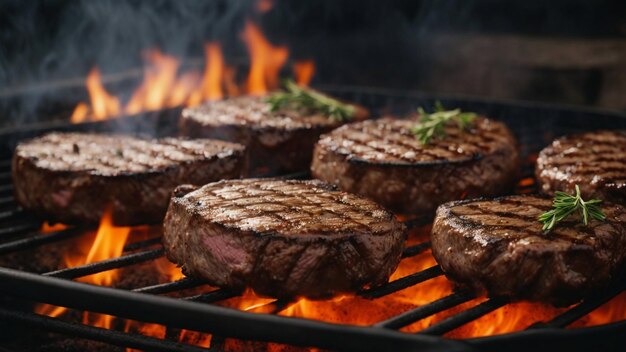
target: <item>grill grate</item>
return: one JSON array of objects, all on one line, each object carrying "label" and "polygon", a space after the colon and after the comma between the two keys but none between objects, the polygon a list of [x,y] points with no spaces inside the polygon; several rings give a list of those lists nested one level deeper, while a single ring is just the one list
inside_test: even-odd
[{"label": "grill grate", "polygon": [[[89,275],[151,261],[165,255],[158,237],[127,245],[121,257],[38,275],[0,267],[0,289],[7,295],[70,308],[114,315],[118,317],[214,334],[213,347],[219,346],[225,337],[345,350],[381,350],[470,351],[478,345],[483,351],[504,346],[515,352],[515,341],[532,336],[540,337],[535,344],[541,350],[546,340],[559,341],[569,338],[568,350],[586,350],[591,346],[571,336],[585,336],[592,332],[606,343],[606,336],[616,338],[615,331],[626,332],[626,322],[615,323],[596,328],[562,330],[625,290],[626,284],[621,284],[584,301],[547,322],[538,322],[524,332],[510,335],[458,341],[430,335],[441,335],[481,317],[507,304],[507,299],[491,298],[453,315],[415,334],[402,333],[395,330],[475,299],[474,294],[459,291],[367,327],[323,323],[311,320],[276,316],[293,302],[276,300],[266,304],[271,314],[254,314],[216,306],[211,304],[241,295],[239,291],[219,289],[178,298],[159,296],[199,287],[205,284],[201,279],[185,278],[171,282],[125,290],[94,286],[71,281]],[[567,133],[602,128],[626,128],[626,118],[622,115],[586,110],[463,99],[440,99],[443,104],[481,112],[505,121],[517,135],[524,160],[523,179],[518,188],[517,193],[533,193],[532,168],[533,155],[556,136]],[[46,132],[45,127],[4,135],[6,160],[0,160],[0,255],[33,249],[79,236],[90,229],[73,228],[41,234],[37,231],[41,223],[17,207],[11,194],[10,161],[11,150],[19,140]],[[156,338],[72,323],[3,306],[0,310],[0,320],[82,338],[97,340],[115,345],[157,351],[206,351],[206,349]],[[404,113],[421,105],[431,106],[435,100],[428,96],[358,88],[335,88],[329,92],[364,105],[376,112]],[[369,299],[377,299],[442,275],[441,269],[436,265],[392,281],[383,286],[359,291],[357,295]],[[131,130],[151,130],[156,135],[172,134],[176,131],[164,119],[171,121],[173,112],[160,115],[151,114],[131,120]],[[430,244],[425,242],[405,248],[403,259],[416,256],[430,248]],[[108,130],[120,124],[105,123],[74,126],[65,128]],[[423,219],[414,219],[406,222],[410,228],[424,224]],[[532,348],[532,343],[523,345],[525,349]]]}]

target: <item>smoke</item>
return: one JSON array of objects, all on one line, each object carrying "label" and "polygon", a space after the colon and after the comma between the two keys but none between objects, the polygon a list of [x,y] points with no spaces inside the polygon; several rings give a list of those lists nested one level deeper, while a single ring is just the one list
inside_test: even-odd
[{"label": "smoke", "polygon": [[[228,54],[240,56],[243,50],[238,43],[237,33],[252,5],[251,1],[230,1],[226,0],[202,1],[195,0],[179,1],[160,0],[142,1],[87,0],[75,1],[5,1],[0,3],[0,114],[15,124],[20,124],[42,120],[41,115],[49,120],[50,109],[62,111],[63,106],[68,105],[58,118],[68,118],[67,110],[75,105],[78,97],[85,94],[83,84],[86,74],[95,66],[99,67],[104,75],[124,73],[133,70],[140,75],[143,62],[142,55],[147,49],[157,48],[166,53],[183,59],[203,57],[203,43],[213,40],[236,44],[225,48]],[[116,94],[130,95],[132,87],[116,86]]]}]

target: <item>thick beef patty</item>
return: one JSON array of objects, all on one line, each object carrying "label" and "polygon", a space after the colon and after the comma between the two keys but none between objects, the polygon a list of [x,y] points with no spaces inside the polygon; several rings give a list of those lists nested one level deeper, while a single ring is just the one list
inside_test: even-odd
[{"label": "thick beef patty", "polygon": [[511,196],[492,200],[472,200],[447,203],[438,208],[431,236],[433,254],[447,276],[458,283],[480,292],[486,291],[490,295],[549,302],[558,305],[567,305],[607,285],[622,269],[626,252],[626,208],[606,202],[601,206],[608,219],[604,222],[593,220],[585,227],[577,215],[560,222],[547,234],[542,231],[542,224],[537,219],[539,215],[552,208],[552,200],[533,196]]},{"label": "thick beef patty", "polygon": [[[266,97],[255,97],[245,96],[210,102],[200,106],[183,110],[181,121],[181,133],[186,136],[214,138],[236,142],[246,145],[250,153],[250,168],[255,173],[277,174],[307,170],[310,165],[313,147],[321,135],[343,124],[319,113],[306,113],[299,111],[282,110],[274,112],[270,111],[270,105],[265,101]],[[361,108],[357,108],[354,119],[362,119],[368,116],[368,112]]]},{"label": "thick beef patty", "polygon": [[82,133],[52,133],[17,145],[13,160],[13,180],[16,198],[21,206],[32,211],[49,220],[67,223],[98,223],[105,208],[110,206],[115,224],[124,225],[161,222],[166,212],[171,193],[177,185],[189,183],[201,185],[226,178],[239,178],[246,166],[245,147],[237,144],[207,139],[189,140],[170,138],[152,140],[120,135],[105,135]]},{"label": "thick beef patty", "polygon": [[626,131],[599,131],[563,137],[556,140],[549,146],[541,151],[537,160],[536,175],[543,192],[550,194],[559,191],[573,192],[577,183],[584,198],[597,198],[620,204],[626,204]]},{"label": "thick beef patty", "polygon": [[427,145],[422,145],[411,131],[417,120],[384,118],[376,121],[366,121],[346,125],[322,136],[315,148],[311,170],[314,177],[339,186],[342,190],[363,195],[398,213],[432,216],[437,206],[447,201],[482,196],[493,196],[505,193],[514,186],[519,167],[518,156],[515,139],[504,124],[484,118],[477,118],[470,130],[462,131],[455,125],[446,126],[447,138],[434,139]]},{"label": "thick beef patty", "polygon": [[187,275],[204,278],[212,285],[237,289],[249,287],[259,294],[276,297],[294,297],[325,298],[341,292],[354,291],[364,286],[375,286],[386,282],[399,263],[405,237],[405,226],[396,221],[393,215],[372,201],[336,190],[331,186],[318,181],[290,181],[249,179],[245,180],[228,180],[209,184],[187,194],[188,188],[182,187],[175,193],[164,221],[164,242],[168,258],[181,266]]}]

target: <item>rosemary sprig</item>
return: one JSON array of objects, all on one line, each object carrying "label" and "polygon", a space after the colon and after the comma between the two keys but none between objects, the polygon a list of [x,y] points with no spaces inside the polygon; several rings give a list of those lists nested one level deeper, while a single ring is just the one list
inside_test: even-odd
[{"label": "rosemary sprig", "polygon": [[472,112],[462,112],[461,109],[447,110],[444,109],[440,102],[436,102],[435,107],[435,112],[431,113],[427,113],[422,107],[417,108],[420,115],[420,121],[411,131],[422,144],[427,144],[434,138],[442,138],[446,136],[445,127],[449,122],[453,121],[457,123],[458,127],[462,130],[466,129],[473,121],[477,115]]},{"label": "rosemary sprig", "polygon": [[286,80],[284,84],[285,91],[275,93],[269,96],[266,101],[270,104],[270,111],[276,111],[285,108],[296,109],[294,110],[316,111],[328,116],[332,120],[340,122],[352,119],[356,111],[354,106],[344,103],[308,88],[300,87],[292,80]]},{"label": "rosemary sprig", "polygon": [[606,220],[606,216],[602,211],[599,205],[603,200],[595,199],[586,201],[582,199],[579,186],[575,184],[575,196],[564,192],[557,191],[553,200],[553,209],[540,215],[538,220],[544,224],[543,229],[545,231],[549,231],[559,222],[577,212],[581,215],[583,224],[588,226],[589,218],[601,221]]}]

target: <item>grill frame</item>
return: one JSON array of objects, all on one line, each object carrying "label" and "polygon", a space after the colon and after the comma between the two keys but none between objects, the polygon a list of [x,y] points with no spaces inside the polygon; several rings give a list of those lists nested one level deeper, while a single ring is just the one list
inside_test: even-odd
[{"label": "grill frame", "polygon": [[[626,289],[626,285],[619,285],[586,300],[550,321],[521,332],[473,339],[453,340],[436,336],[496,309],[508,302],[493,298],[442,321],[417,334],[408,334],[395,331],[399,327],[472,299],[467,293],[456,293],[368,327],[359,327],[265,314],[257,314],[206,304],[234,296],[239,293],[221,289],[180,300],[156,295],[202,284],[193,279],[141,288],[130,291],[94,286],[67,280],[124,264],[129,265],[163,256],[162,249],[150,249],[99,263],[38,275],[0,267],[0,293],[44,303],[114,315],[123,318],[161,324],[246,340],[265,341],[342,350],[379,350],[383,349],[428,351],[517,350],[532,348],[542,350],[549,346],[580,351],[597,348],[600,340],[610,350],[626,330],[626,320],[594,327],[569,330],[561,329]],[[467,97],[444,97],[412,92],[403,92],[361,87],[318,87],[330,94],[365,105],[376,115],[405,113],[421,105],[431,107],[437,99],[446,105],[479,112],[506,122],[517,136],[523,158],[537,151],[537,138],[545,145],[558,135],[603,128],[626,128],[626,114],[600,110],[518,102],[497,101]],[[147,133],[154,136],[176,135],[178,126],[172,123],[180,113],[180,109],[174,108],[114,120],[76,125],[59,124],[36,126],[0,132],[0,158],[7,159],[18,142],[51,131],[120,131],[130,133]],[[198,347],[147,337],[63,322],[59,320],[0,307],[0,319],[32,327],[44,327],[49,330],[125,346],[152,350],[199,351]],[[11,196],[6,196],[11,189],[4,184],[0,190],[0,232],[5,236],[31,233],[33,219],[15,207]],[[0,243],[0,255],[78,236],[83,230],[69,229],[41,236],[19,237],[15,240]],[[364,297],[377,298],[442,274],[437,265],[378,288],[361,292]],[[6,161],[0,161],[0,182],[10,182]],[[415,255],[428,248],[426,243],[405,249],[405,256]],[[23,217],[27,220],[24,226],[5,227],[3,221]],[[532,175],[532,170],[525,169],[523,175]],[[277,308],[289,303],[276,301]]]}]

